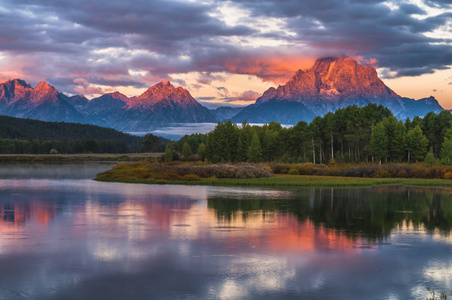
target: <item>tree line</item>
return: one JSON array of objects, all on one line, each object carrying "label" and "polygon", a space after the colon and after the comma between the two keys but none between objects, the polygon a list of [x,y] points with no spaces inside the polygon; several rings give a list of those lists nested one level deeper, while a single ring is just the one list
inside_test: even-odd
[{"label": "tree line", "polygon": [[218,123],[213,131],[206,134],[197,134],[187,135],[175,142],[150,134],[143,137],[132,136],[112,129],[89,125],[59,122],[48,122],[0,116],[0,153],[31,154],[49,153],[53,150],[59,153],[87,153],[165,152],[165,161],[176,160],[182,157],[188,158],[195,154],[197,159],[213,163],[224,162],[279,162],[294,163],[298,162],[327,163],[331,161],[349,163],[372,162],[411,162],[422,161],[435,162],[439,159],[446,164],[452,164],[452,133],[451,126],[452,116],[447,110],[439,113],[430,112],[422,118],[416,117],[402,121],[394,117],[390,110],[380,105],[370,104],[363,107],[349,106],[313,119],[309,124],[303,121],[298,122],[295,126],[287,128],[276,122],[271,122],[262,126],[253,126],[246,122],[236,124],[229,121]]},{"label": "tree line", "polygon": [[270,162],[274,161],[292,163],[300,162],[327,163],[331,161],[349,163],[372,162],[415,162],[427,160],[432,161],[439,159],[444,163],[452,164],[452,133],[451,126],[452,116],[447,110],[439,113],[429,112],[423,117],[408,118],[404,121],[400,120],[393,116],[390,110],[381,105],[370,104],[363,107],[352,105],[313,119],[309,124],[303,121],[298,122],[295,126],[287,128],[276,122],[271,122],[262,126],[252,126],[245,121],[240,125],[227,121],[218,123],[213,131],[206,134],[187,135],[176,142],[171,142],[167,145],[166,152],[171,153],[173,159],[176,153],[182,153],[182,156],[188,156],[195,152],[199,155],[199,159],[214,163],[223,162]]},{"label": "tree line", "polygon": [[[80,153],[121,153],[144,152],[154,151],[155,152],[163,152],[166,144],[168,140],[150,134],[144,138],[123,133],[113,129],[100,127],[93,125],[59,122],[48,122],[36,120],[24,119],[4,116],[0,116],[0,154],[36,154],[61,153],[69,154]],[[150,149],[148,139],[150,139],[154,141]]]}]

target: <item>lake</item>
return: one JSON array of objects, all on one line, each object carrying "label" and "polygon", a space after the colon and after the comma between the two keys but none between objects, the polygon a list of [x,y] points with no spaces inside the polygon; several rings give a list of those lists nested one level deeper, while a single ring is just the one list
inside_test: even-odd
[{"label": "lake", "polygon": [[427,287],[450,291],[452,287],[452,240],[450,235],[452,220],[452,189],[385,187],[343,189],[275,189],[106,183],[91,180],[96,173],[111,168],[108,164],[74,165],[0,165],[0,299],[424,299],[428,296]]}]

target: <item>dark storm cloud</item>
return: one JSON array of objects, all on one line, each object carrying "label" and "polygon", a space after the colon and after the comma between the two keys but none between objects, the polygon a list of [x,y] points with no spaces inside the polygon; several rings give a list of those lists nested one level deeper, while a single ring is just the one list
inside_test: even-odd
[{"label": "dark storm cloud", "polygon": [[[445,26],[452,16],[449,12],[425,18],[426,11],[414,4],[394,1],[398,8],[392,10],[381,0],[348,0],[344,1],[328,0],[233,0],[229,2],[212,2],[204,4],[183,1],[145,0],[128,1],[110,0],[87,1],[59,0],[0,0],[0,51],[7,53],[12,61],[18,54],[27,56],[27,64],[21,68],[30,77],[41,76],[40,80],[48,78],[65,85],[70,93],[74,78],[83,78],[91,84],[143,87],[162,79],[171,79],[171,73],[203,72],[198,78],[200,84],[208,84],[215,79],[213,72],[227,72],[256,75],[266,80],[279,80],[290,77],[297,66],[296,57],[315,57],[337,55],[350,55],[378,59],[379,66],[388,68],[393,76],[411,76],[429,73],[452,64],[451,39],[427,37],[426,33]],[[223,3],[240,7],[249,11],[249,18],[236,26],[229,26],[214,16]],[[289,45],[257,47],[227,41],[229,37],[242,38],[270,38],[286,41]],[[255,18],[262,20],[270,17],[277,18],[286,23],[285,29],[262,32],[256,26],[246,22]],[[440,8],[450,7],[450,0],[436,1],[425,0],[427,4]],[[289,62],[284,63],[273,58],[280,58]],[[423,15],[423,20],[412,15]],[[286,34],[285,30],[296,34]]]},{"label": "dark storm cloud", "polygon": [[[420,19],[414,18],[412,14],[424,15],[425,11],[416,5],[403,3],[396,9],[392,10],[380,0],[368,1],[356,1],[310,0],[303,1],[291,0],[235,0],[235,2],[251,10],[254,16],[262,17],[269,16],[280,18],[286,18],[289,28],[297,33],[297,39],[305,42],[311,47],[318,49],[319,56],[333,52],[349,55],[360,55],[367,58],[378,58],[381,67],[387,67],[401,75],[418,75],[432,72],[436,69],[443,69],[448,65],[452,64],[452,54],[451,39],[445,40],[425,36],[424,34],[445,25],[452,17],[452,13],[444,13],[437,16]],[[437,6],[446,7],[450,4],[449,0],[435,2]],[[445,42],[450,44],[439,44]]]},{"label": "dark storm cloud", "polygon": [[[46,19],[46,16],[57,16],[61,20],[78,25],[83,28],[88,28],[98,33],[99,37],[106,36],[113,36],[122,38],[106,40],[112,46],[125,46],[144,47],[144,49],[154,51],[171,51],[178,52],[182,50],[180,46],[185,42],[193,39],[197,40],[201,37],[209,37],[239,35],[248,35],[254,31],[244,26],[229,27],[207,14],[214,8],[207,5],[174,1],[155,0],[151,1],[136,0],[131,2],[114,0],[84,1],[47,1],[43,0],[33,1],[14,1],[16,7],[22,10],[32,9],[34,13]],[[53,32],[56,41],[67,38],[65,37],[72,32]],[[91,41],[91,37],[87,36],[85,41]]]},{"label": "dark storm cloud", "polygon": [[419,7],[417,5],[404,3],[399,6],[399,10],[401,11],[401,13],[412,15],[411,14],[425,15],[426,12]]},{"label": "dark storm cloud", "polygon": [[[222,46],[219,37],[252,35],[255,30],[245,26],[228,26],[221,21],[209,15],[216,8],[208,5],[172,1],[135,1],[131,2],[102,0],[98,1],[10,1],[0,0],[0,50],[13,56],[20,54],[33,56],[35,60],[21,70],[29,69],[27,73],[31,78],[35,74],[41,73],[41,78],[82,77],[95,84],[110,84],[114,86],[126,84],[136,87],[148,86],[153,81],[170,78],[168,74],[201,70],[196,61],[189,58],[198,53],[211,53]],[[129,69],[140,71],[149,71],[149,76],[144,80],[138,76],[130,76]],[[107,49],[107,51],[94,52],[99,49]],[[120,76],[120,79],[110,79],[114,76]],[[47,66],[41,65],[44,60]],[[101,80],[102,76],[108,79]]]}]

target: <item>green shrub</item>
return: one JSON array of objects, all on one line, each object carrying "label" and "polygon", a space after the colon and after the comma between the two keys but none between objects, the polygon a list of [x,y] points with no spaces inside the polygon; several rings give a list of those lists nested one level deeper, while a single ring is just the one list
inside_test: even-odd
[{"label": "green shrub", "polygon": [[288,173],[290,175],[299,175],[299,171],[295,168],[291,168]]}]

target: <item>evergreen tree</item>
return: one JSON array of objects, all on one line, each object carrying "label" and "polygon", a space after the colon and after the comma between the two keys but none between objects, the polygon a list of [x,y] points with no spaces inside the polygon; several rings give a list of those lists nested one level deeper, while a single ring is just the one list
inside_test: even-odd
[{"label": "evergreen tree", "polygon": [[141,142],[142,150],[146,152],[153,152],[157,150],[160,142],[158,137],[152,134],[146,134]]},{"label": "evergreen tree", "polygon": [[402,121],[398,121],[394,116],[387,118],[386,117],[383,121],[385,125],[386,133],[388,136],[389,154],[391,161],[401,161],[404,155],[406,147],[406,131],[404,123]]},{"label": "evergreen tree", "polygon": [[412,160],[415,161],[424,160],[427,150],[428,140],[423,134],[421,128],[417,125],[407,133],[406,140],[407,147],[408,153],[408,163]]},{"label": "evergreen tree", "polygon": [[206,156],[206,147],[204,143],[201,143],[198,148],[198,155],[201,161],[204,161]]},{"label": "evergreen tree", "polygon": [[192,150],[189,144],[187,142],[183,145],[182,150],[182,154],[184,158],[189,158],[192,154]]},{"label": "evergreen tree", "polygon": [[384,155],[385,158],[388,158],[392,161],[402,161],[406,147],[406,132],[404,123],[402,121],[398,121],[394,116],[390,116],[385,118],[375,126],[372,137],[371,144],[371,152],[377,159],[382,160]]},{"label": "evergreen tree", "polygon": [[447,130],[445,135],[441,150],[441,162],[448,165],[452,164],[452,128],[451,128]]},{"label": "evergreen tree", "polygon": [[169,146],[166,146],[166,148],[164,154],[164,160],[165,162],[169,162],[173,160],[173,156],[172,151]]},{"label": "evergreen tree", "polygon": [[248,152],[248,161],[253,163],[257,163],[262,161],[262,151],[261,144],[257,135],[258,134],[254,134]]},{"label": "evergreen tree", "polygon": [[206,146],[206,157],[210,162],[216,163],[222,161],[232,161],[236,159],[237,153],[237,145],[239,134],[239,129],[237,125],[232,123],[231,120],[223,123],[219,121],[214,130],[207,135]]},{"label": "evergreen tree", "polygon": [[430,164],[428,165],[433,165],[438,163],[438,161],[435,157],[434,155],[433,148],[430,148],[430,149],[427,154],[425,158],[425,163]]},{"label": "evergreen tree", "polygon": [[370,146],[372,155],[381,163],[381,161],[387,157],[388,153],[388,137],[387,137],[384,124],[381,122],[375,126],[371,140],[371,144]]},{"label": "evergreen tree", "polygon": [[245,162],[247,159],[247,151],[241,137],[239,137],[237,145],[237,155],[236,160],[240,162]]}]

